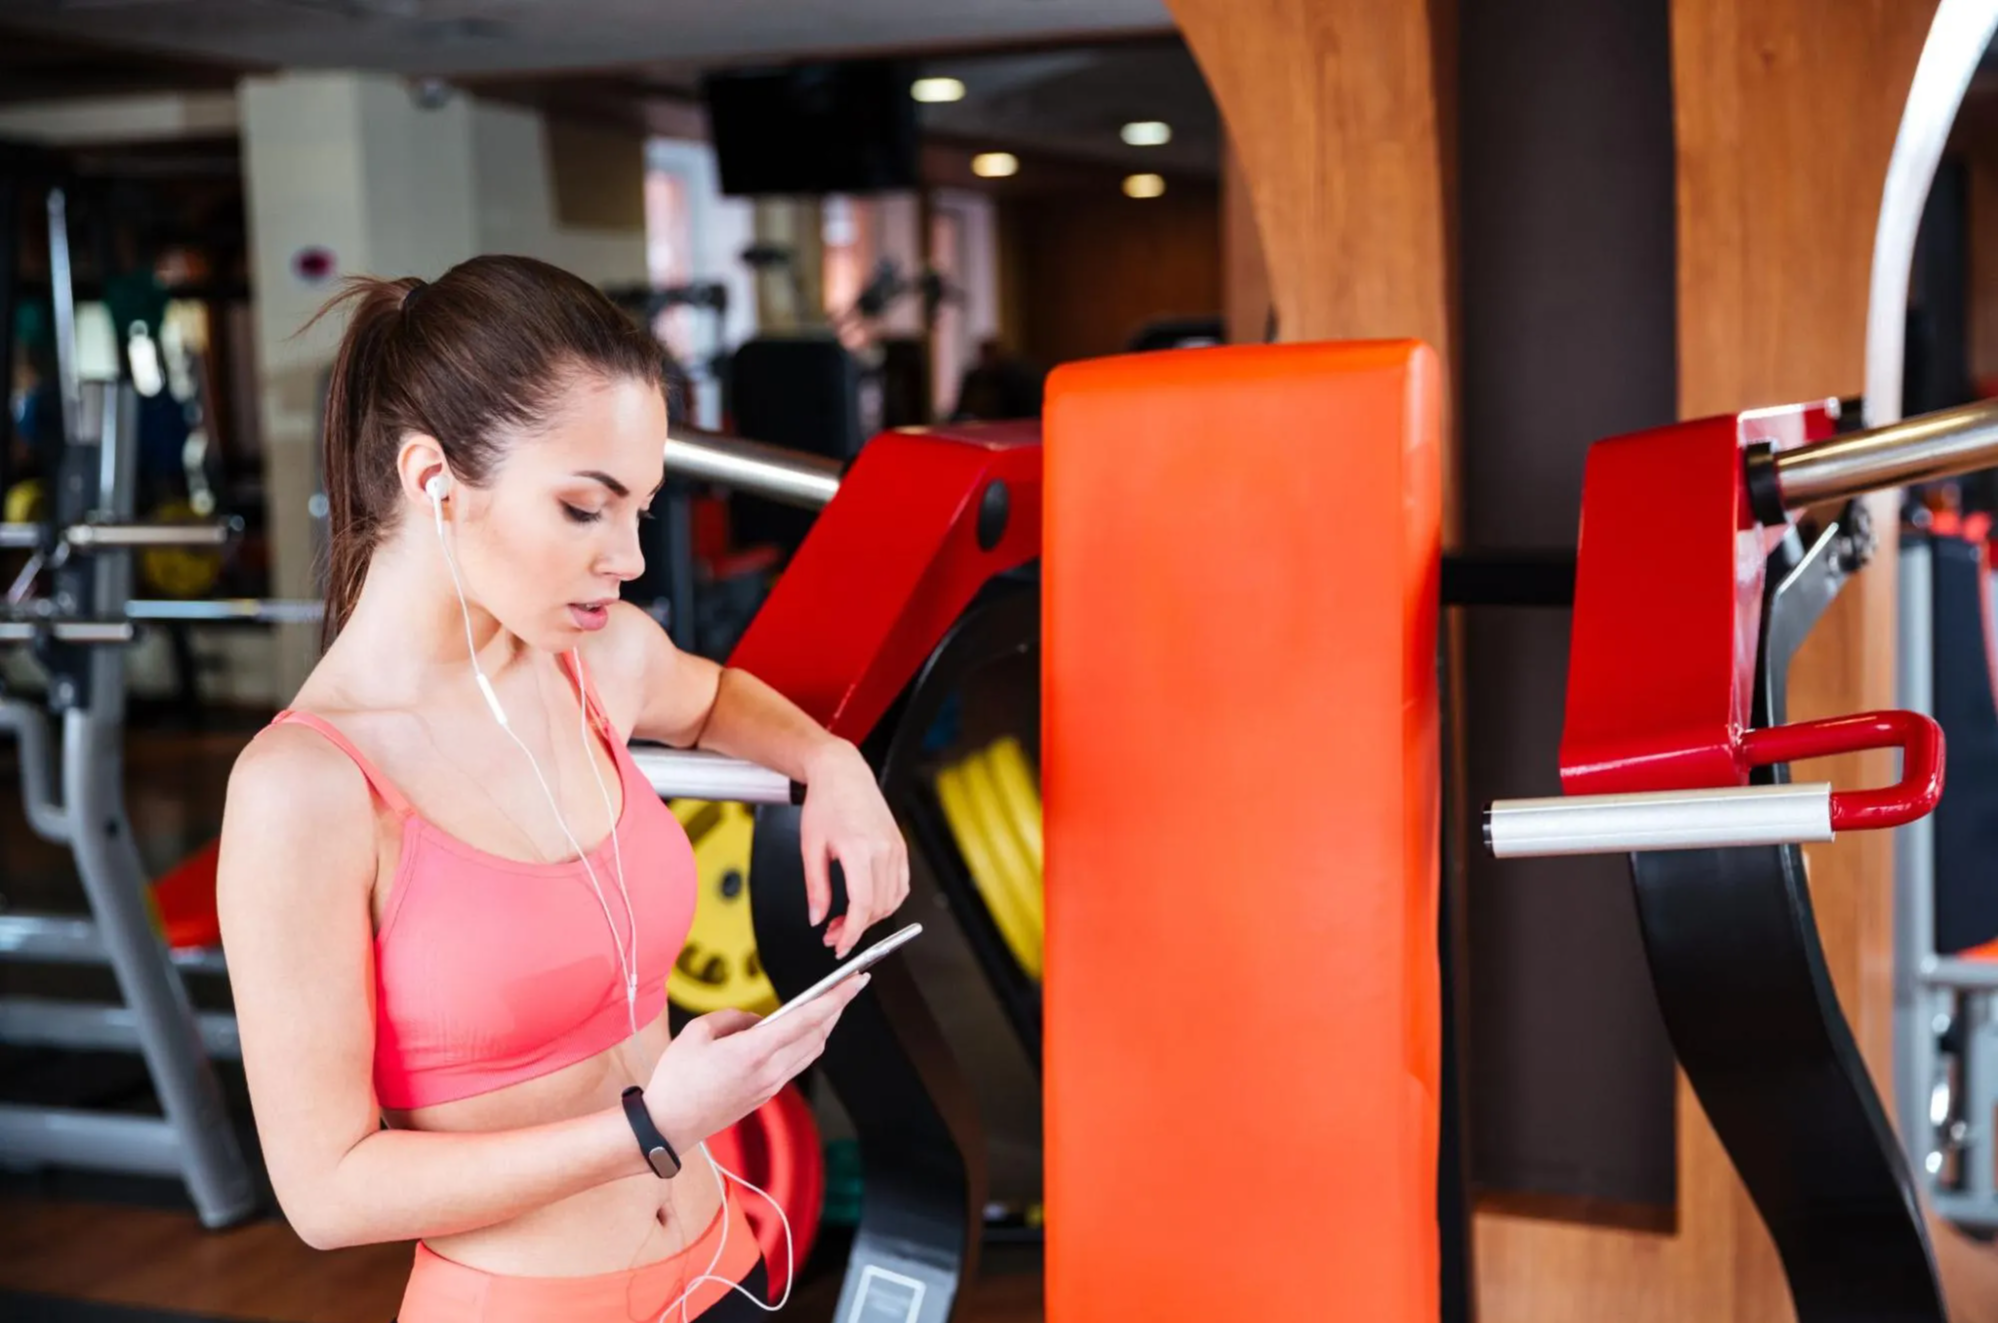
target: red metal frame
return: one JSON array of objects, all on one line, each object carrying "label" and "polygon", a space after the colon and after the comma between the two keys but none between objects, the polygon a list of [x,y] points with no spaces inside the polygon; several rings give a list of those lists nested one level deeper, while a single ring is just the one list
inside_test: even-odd
[{"label": "red metal frame", "polygon": [[[994,577],[1040,556],[1042,506],[1040,424],[1024,422],[943,427],[882,433],[863,449],[729,660],[770,684],[839,736],[858,742],[865,738],[980,589]],[[995,481],[1006,484],[1008,513],[1003,535],[990,550],[978,544],[979,514],[986,491]]]},{"label": "red metal frame", "polygon": [[1599,442],[1591,449],[1586,467],[1564,734],[1560,756],[1563,787],[1571,795],[1745,785],[1753,765],[1889,745],[1904,749],[1904,778],[1885,789],[1840,792],[1834,796],[1834,828],[1897,826],[1931,811],[1942,789],[1942,732],[1926,718],[1903,712],[1877,713],[1761,730],[1749,729],[1766,558],[1786,530],[1763,528],[1750,509],[1743,452],[1759,442],[1783,449],[1832,436],[1835,417],[1825,405],[1799,405],[1694,421]]}]

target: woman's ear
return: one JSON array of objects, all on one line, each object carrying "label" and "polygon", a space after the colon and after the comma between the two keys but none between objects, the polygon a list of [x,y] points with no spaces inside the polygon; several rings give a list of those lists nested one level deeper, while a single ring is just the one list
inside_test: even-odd
[{"label": "woman's ear", "polygon": [[419,504],[428,512],[434,500],[442,500],[451,494],[454,483],[448,462],[440,445],[433,437],[411,432],[406,436],[397,458],[399,481],[407,499]]}]

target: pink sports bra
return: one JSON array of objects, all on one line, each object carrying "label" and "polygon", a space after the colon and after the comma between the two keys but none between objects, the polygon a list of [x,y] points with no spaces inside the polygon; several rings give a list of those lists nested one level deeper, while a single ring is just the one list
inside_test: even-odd
[{"label": "pink sports bra", "polygon": [[630,1036],[622,973],[605,904],[623,941],[637,924],[638,1023],[654,1020],[664,1006],[666,977],[690,930],[696,895],[696,866],[688,838],[610,725],[586,682],[582,700],[618,771],[621,809],[615,827],[634,919],[625,914],[610,836],[587,853],[604,896],[602,905],[580,860],[546,864],[507,859],[458,840],[418,815],[405,797],[338,730],[312,714],[287,709],[272,721],[309,725],[351,757],[383,802],[402,820],[402,847],[385,914],[375,940],[376,988],[374,1082],[380,1105],[401,1110],[453,1101],[547,1074],[612,1047]]}]

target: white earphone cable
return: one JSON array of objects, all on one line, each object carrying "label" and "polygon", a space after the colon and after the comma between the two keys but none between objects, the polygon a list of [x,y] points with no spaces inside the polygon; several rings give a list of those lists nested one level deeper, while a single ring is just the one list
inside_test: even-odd
[{"label": "white earphone cable", "polygon": [[[711,1171],[721,1198],[722,1237],[710,1262],[660,1314],[661,1323],[678,1305],[683,1323],[687,1323],[689,1298],[703,1282],[723,1282],[765,1313],[776,1313],[788,1302],[795,1276],[794,1241],[788,1218],[780,1202],[756,1184],[719,1165],[704,1139],[698,1146]],[[565,837],[589,877],[612,936],[624,981],[631,1032],[636,1035],[636,918],[625,882],[618,828],[620,824],[587,738],[587,683],[579,650],[572,649],[579,703],[579,737],[611,823],[615,876],[627,913],[629,940],[621,939],[595,870],[562,816],[559,805],[531,750],[513,729],[496,694],[478,662],[465,595],[444,528],[439,477],[425,485],[431,499],[437,534],[460,606],[474,678],[497,722],[525,755]],[[785,1289],[776,1305],[766,1303],[740,1284],[714,1274],[727,1249],[729,1229],[729,1199],[724,1177],[762,1196],[776,1212],[783,1231],[786,1255]]]}]

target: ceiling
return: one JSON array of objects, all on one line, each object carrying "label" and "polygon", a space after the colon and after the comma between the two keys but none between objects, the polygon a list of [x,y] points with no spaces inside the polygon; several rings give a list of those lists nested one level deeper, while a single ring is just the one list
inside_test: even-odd
[{"label": "ceiling", "polygon": [[[955,103],[922,105],[918,117],[926,138],[976,151],[1003,149],[1022,155],[1041,154],[1125,169],[1215,176],[1219,170],[1221,129],[1219,115],[1199,66],[1175,33],[1152,38],[1125,39],[1036,50],[926,58],[915,63],[923,75],[955,77],[965,85],[965,98]],[[698,62],[653,62],[630,74],[651,95],[698,101],[702,67]],[[1123,124],[1141,120],[1160,120],[1171,126],[1171,142],[1157,147],[1130,147],[1119,136]],[[583,92],[584,78],[571,77],[563,91]]]},{"label": "ceiling", "polygon": [[0,0],[0,20],[26,31],[249,67],[342,67],[443,75],[629,66],[650,61],[741,61],[773,56],[902,48],[938,50],[1127,33],[1171,31],[1173,24],[1162,0]]},{"label": "ceiling", "polygon": [[[667,132],[660,120],[684,122],[707,68],[775,61],[784,56],[892,51],[916,57],[922,73],[958,77],[967,87],[963,101],[920,108],[925,137],[966,151],[1003,150],[1122,170],[1216,176],[1220,157],[1219,116],[1197,65],[1166,19],[1161,0],[0,0],[0,103],[114,95],[129,92],[231,88],[241,73],[301,65],[369,68],[457,82],[477,94],[538,104],[556,113],[623,121]],[[1174,136],[1164,147],[1133,148],[1120,141],[1119,128],[1132,120],[1164,120]]]}]

